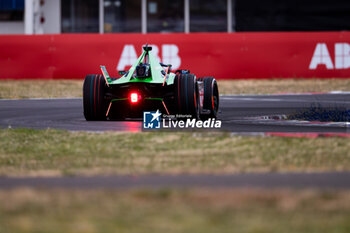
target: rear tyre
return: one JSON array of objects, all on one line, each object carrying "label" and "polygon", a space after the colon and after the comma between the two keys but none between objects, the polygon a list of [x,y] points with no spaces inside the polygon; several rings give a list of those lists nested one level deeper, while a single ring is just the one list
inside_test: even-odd
[{"label": "rear tyre", "polygon": [[209,114],[201,114],[200,117],[203,121],[204,120],[211,118],[216,118],[217,116],[219,105],[219,95],[218,86],[216,81],[215,78],[211,77],[202,77],[197,80],[204,82],[203,83],[204,92],[203,105],[203,109],[210,110]]},{"label": "rear tyre", "polygon": [[84,115],[86,120],[89,121],[106,120],[106,113],[108,105],[106,99],[105,101],[106,83],[104,77],[101,75],[86,75],[83,86],[83,101]]},{"label": "rear tyre", "polygon": [[179,74],[175,76],[174,84],[175,88],[174,92],[175,96],[175,103],[177,107],[177,112],[180,114],[187,115],[191,115],[193,119],[194,118],[198,119],[199,117],[199,101],[198,88],[196,78],[197,77],[193,74]]}]

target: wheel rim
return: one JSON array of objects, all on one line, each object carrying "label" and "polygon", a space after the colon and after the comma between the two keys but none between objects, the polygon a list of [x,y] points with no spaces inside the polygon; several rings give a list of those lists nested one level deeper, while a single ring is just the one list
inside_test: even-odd
[{"label": "wheel rim", "polygon": [[216,113],[218,109],[218,100],[217,96],[213,96],[213,99],[214,107],[213,111]]},{"label": "wheel rim", "polygon": [[195,102],[196,104],[195,109],[196,107],[195,111],[196,115],[195,116],[196,119],[199,119],[200,113],[199,103],[200,99],[199,101],[198,87],[196,79],[194,80],[195,84]]},{"label": "wheel rim", "polygon": [[218,110],[219,102],[218,88],[215,80],[214,78],[212,85],[213,95],[212,99],[213,107],[213,114],[216,116]]}]

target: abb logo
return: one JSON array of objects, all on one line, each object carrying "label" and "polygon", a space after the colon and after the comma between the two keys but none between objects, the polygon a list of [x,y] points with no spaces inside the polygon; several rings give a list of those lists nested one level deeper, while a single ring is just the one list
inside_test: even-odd
[{"label": "abb logo", "polygon": [[[175,69],[174,70],[179,68],[181,64],[181,59],[178,54],[179,53],[179,49],[177,45],[173,44],[164,44],[160,47],[162,48],[161,54],[162,52],[162,62],[166,64],[172,64],[172,69]],[[135,61],[137,60],[138,56],[135,49],[134,45],[130,44],[128,44],[124,46],[124,47],[117,65],[117,70],[125,70],[126,67],[128,67],[132,66]],[[156,45],[148,45],[152,47],[152,53],[160,62],[161,60],[159,56],[159,47]]]},{"label": "abb logo", "polygon": [[316,68],[320,65],[325,65],[327,69],[346,69],[350,68],[350,44],[346,43],[335,43],[335,58],[334,63],[333,63],[328,50],[326,43],[318,43],[316,46],[309,68],[311,70],[318,69]]}]

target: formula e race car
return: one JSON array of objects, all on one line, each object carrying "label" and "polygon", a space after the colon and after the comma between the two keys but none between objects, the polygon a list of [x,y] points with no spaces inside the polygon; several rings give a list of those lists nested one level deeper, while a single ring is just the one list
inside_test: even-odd
[{"label": "formula e race car", "polygon": [[172,65],[164,64],[160,63],[151,53],[152,47],[145,45],[142,54],[128,71],[119,71],[120,78],[116,78],[110,77],[105,67],[101,66],[102,75],[86,75],[83,86],[83,101],[84,115],[87,121],[104,120],[122,120],[126,118],[138,118],[142,117],[143,111],[154,111],[159,110],[163,114],[172,115],[176,117],[188,117],[205,120],[211,118],[216,118],[219,106],[219,94],[217,82],[214,77],[204,77],[198,78],[188,70],[178,70],[174,73],[171,72]]}]

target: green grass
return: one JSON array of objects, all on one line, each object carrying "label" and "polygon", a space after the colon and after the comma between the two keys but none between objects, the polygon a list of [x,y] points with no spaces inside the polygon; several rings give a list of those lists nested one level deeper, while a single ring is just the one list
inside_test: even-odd
[{"label": "green grass", "polygon": [[104,133],[72,132],[56,130],[6,129],[2,129],[0,133],[0,175],[14,176],[31,175],[54,175],[138,174],[153,173],[165,173],[169,174],[188,173],[225,173],[278,171],[276,172],[298,171],[341,171],[350,170],[350,140],[345,138],[314,138],[244,137],[221,133],[114,133],[110,132]]},{"label": "green grass", "polygon": [[54,190],[14,189],[16,190],[0,191],[0,233],[34,232],[39,233],[71,232],[78,233],[102,232],[141,233],[147,232],[158,233],[198,232],[203,233],[223,233],[227,232],[248,233],[327,233],[331,232],[346,233],[350,232],[350,191],[278,190],[271,191],[263,190],[242,190],[238,189],[212,190],[141,190],[123,191],[103,190],[91,191]]}]

